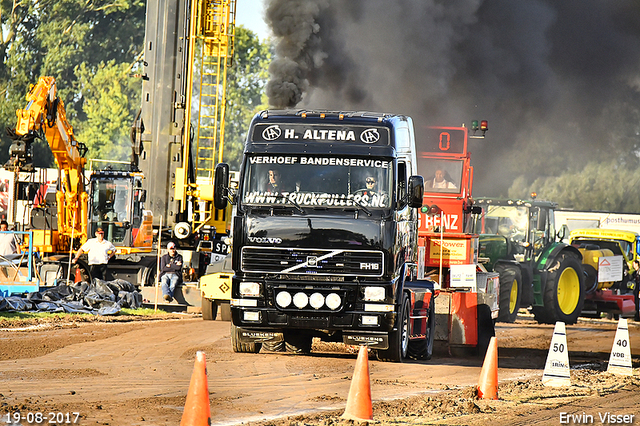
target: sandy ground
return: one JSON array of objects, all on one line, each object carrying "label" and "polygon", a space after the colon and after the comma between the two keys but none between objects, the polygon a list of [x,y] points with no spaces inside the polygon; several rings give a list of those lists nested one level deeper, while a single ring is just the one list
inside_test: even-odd
[{"label": "sandy ground", "polygon": [[[39,324],[27,321],[21,324],[0,322],[0,424],[7,424],[7,416],[19,411],[23,415],[43,413],[45,424],[60,424],[66,413],[78,413],[77,425],[178,425],[180,421],[197,350],[206,352],[212,424],[331,425],[353,423],[342,419],[356,360],[357,349],[315,342],[311,356],[263,351],[259,354],[234,354],[231,348],[228,322],[203,320],[192,315],[169,315],[161,320],[135,320],[125,317],[86,321],[79,318]],[[592,416],[591,424],[608,424],[599,417],[611,413],[622,423],[623,415],[634,416],[633,423],[640,424],[640,381],[637,369],[640,363],[640,324],[629,321],[629,330],[635,377],[614,376],[605,372],[618,322],[607,320],[585,320],[567,328],[572,387],[548,388],[540,383],[554,327],[535,323],[525,315],[514,324],[497,326],[500,383],[498,400],[478,400],[474,395],[483,359],[458,353],[451,354],[442,346],[431,360],[398,364],[378,362],[372,354],[369,360],[371,391],[374,407],[374,420],[380,424],[408,425],[437,424],[481,425],[582,424],[563,422],[570,414]],[[53,423],[48,423],[50,413],[61,413]]]}]

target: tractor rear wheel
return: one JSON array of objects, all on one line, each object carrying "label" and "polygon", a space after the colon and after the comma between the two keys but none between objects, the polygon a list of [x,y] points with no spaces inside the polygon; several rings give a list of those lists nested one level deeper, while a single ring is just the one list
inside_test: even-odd
[{"label": "tractor rear wheel", "polygon": [[585,291],[585,282],[581,262],[574,256],[568,253],[561,253],[552,261],[543,295],[543,307],[537,307],[534,310],[535,317],[539,322],[553,324],[558,321],[564,322],[566,324],[574,324],[577,320],[581,312],[584,305]]},{"label": "tractor rear wheel", "polygon": [[511,323],[515,322],[520,306],[522,290],[522,275],[520,270],[517,266],[505,264],[497,264],[494,270],[499,273],[500,288],[499,305],[499,312],[498,321],[502,322]]}]

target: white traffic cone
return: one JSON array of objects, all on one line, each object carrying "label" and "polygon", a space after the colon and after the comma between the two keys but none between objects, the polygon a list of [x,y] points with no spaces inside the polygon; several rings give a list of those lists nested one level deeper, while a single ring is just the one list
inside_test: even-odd
[{"label": "white traffic cone", "polygon": [[544,371],[542,381],[545,386],[562,387],[567,387],[571,386],[567,343],[565,324],[562,322],[556,322]]},{"label": "white traffic cone", "polygon": [[632,376],[633,372],[628,328],[627,319],[621,317],[618,324],[610,357],[607,369],[607,372],[620,375]]}]

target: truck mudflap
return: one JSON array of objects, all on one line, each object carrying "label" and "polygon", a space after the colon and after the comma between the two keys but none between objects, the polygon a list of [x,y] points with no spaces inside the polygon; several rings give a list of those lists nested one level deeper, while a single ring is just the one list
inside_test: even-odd
[{"label": "truck mudflap", "polygon": [[441,290],[439,294],[435,299],[435,331],[434,335],[436,340],[445,341],[452,345],[481,346],[487,343],[487,336],[494,334],[493,320],[497,318],[498,310],[499,279],[497,273],[478,273],[477,292],[471,291],[447,291]]},{"label": "truck mudflap", "polygon": [[238,328],[238,338],[241,343],[268,342],[272,342],[274,343],[285,340],[282,332],[272,331],[255,331]]},{"label": "truck mudflap", "polygon": [[343,343],[347,345],[361,346],[359,345],[367,346],[374,349],[389,349],[389,344],[388,335],[384,334],[385,335],[375,334],[377,335],[369,334],[345,334],[343,337]]}]

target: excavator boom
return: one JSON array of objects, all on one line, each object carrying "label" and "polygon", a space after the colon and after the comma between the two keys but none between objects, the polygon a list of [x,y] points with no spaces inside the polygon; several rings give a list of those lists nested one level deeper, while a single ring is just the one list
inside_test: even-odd
[{"label": "excavator boom", "polygon": [[71,126],[67,120],[63,101],[57,95],[55,78],[46,76],[39,79],[26,96],[27,104],[25,108],[16,111],[17,119],[16,127],[8,130],[9,137],[13,140],[10,150],[10,158],[4,168],[17,172],[33,172],[32,143],[37,138],[45,139],[50,147],[59,171],[59,187],[56,193],[57,217],[57,232],[44,230],[42,235],[34,234],[34,242],[40,251],[51,252],[68,249],[72,239],[82,242],[87,238],[87,213],[88,197],[84,185],[84,167],[86,163],[86,146],[76,140]]}]

